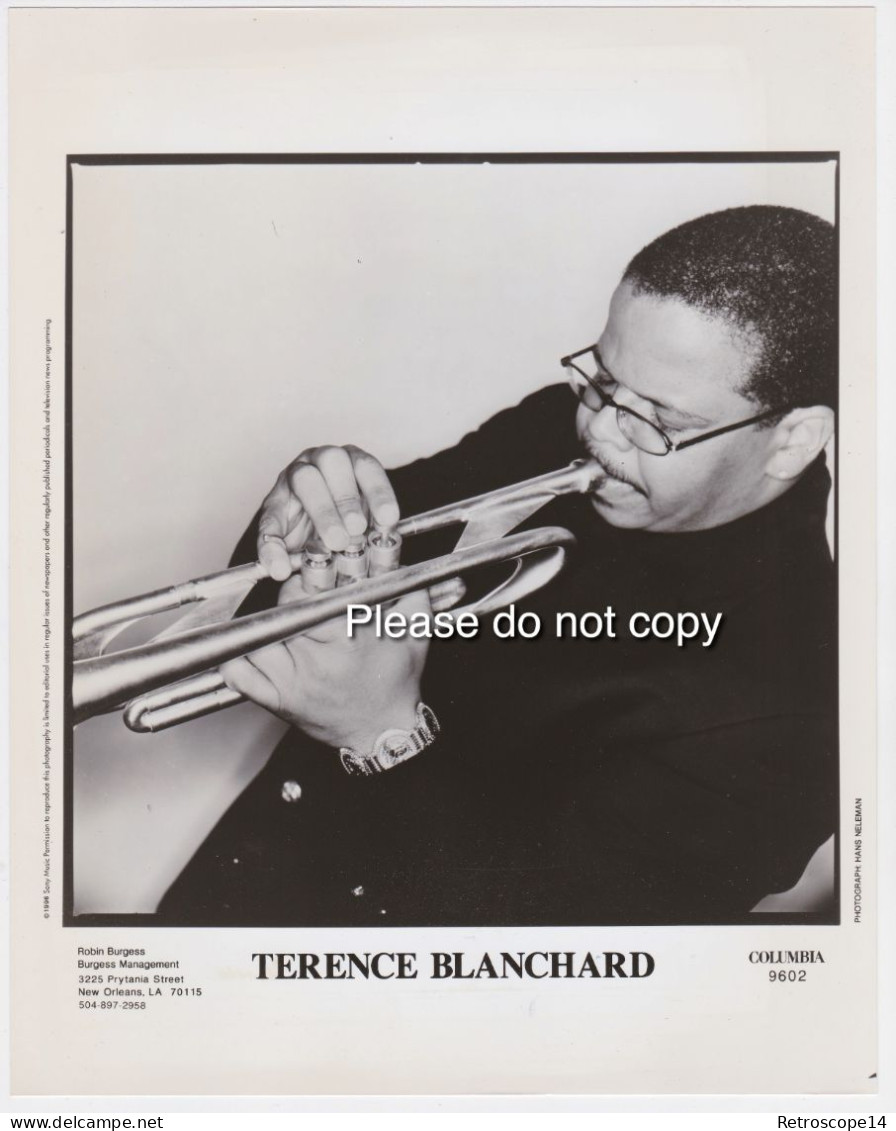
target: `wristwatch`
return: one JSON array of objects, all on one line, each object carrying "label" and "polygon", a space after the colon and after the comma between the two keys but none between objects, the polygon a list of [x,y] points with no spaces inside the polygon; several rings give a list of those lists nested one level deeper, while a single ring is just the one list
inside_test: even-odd
[{"label": "wristwatch", "polygon": [[344,769],[351,775],[370,776],[384,772],[417,755],[433,743],[440,730],[438,721],[433,711],[421,701],[416,708],[415,726],[410,730],[388,729],[378,737],[371,752],[367,754],[361,754],[349,747],[339,748],[339,758]]}]

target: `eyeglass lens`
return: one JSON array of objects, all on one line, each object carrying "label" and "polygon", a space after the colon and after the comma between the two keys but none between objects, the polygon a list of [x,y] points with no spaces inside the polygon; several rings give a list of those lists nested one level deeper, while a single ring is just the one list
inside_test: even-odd
[{"label": "eyeglass lens", "polygon": [[[624,407],[615,403],[609,393],[604,393],[589,381],[572,365],[568,365],[568,371],[571,385],[578,398],[589,410],[597,413],[609,406],[615,407],[617,425],[621,433],[634,445],[647,453],[661,455],[666,454],[670,447],[663,435],[656,426]],[[595,365],[595,377],[599,372]]]}]

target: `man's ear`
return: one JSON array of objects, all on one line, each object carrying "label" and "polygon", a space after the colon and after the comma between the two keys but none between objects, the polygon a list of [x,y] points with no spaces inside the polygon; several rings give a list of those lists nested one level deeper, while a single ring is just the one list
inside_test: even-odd
[{"label": "man's ear", "polygon": [[775,428],[774,449],[766,465],[766,474],[781,480],[794,479],[800,476],[824,448],[834,431],[835,418],[833,410],[824,405],[792,409]]}]

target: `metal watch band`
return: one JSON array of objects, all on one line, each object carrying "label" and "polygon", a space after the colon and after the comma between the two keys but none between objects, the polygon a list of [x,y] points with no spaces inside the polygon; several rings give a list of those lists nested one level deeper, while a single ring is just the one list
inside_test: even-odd
[{"label": "metal watch band", "polygon": [[421,701],[416,708],[415,726],[411,730],[391,729],[385,731],[378,737],[370,754],[361,754],[349,747],[339,748],[339,758],[344,769],[351,775],[371,776],[387,771],[417,755],[433,743],[440,730],[438,721],[433,711]]}]

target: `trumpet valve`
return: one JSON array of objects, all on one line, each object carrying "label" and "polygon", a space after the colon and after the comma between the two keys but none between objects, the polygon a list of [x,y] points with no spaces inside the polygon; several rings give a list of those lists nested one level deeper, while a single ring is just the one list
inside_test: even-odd
[{"label": "trumpet valve", "polygon": [[307,543],[303,549],[301,565],[301,575],[304,588],[307,594],[312,594],[331,590],[336,586],[337,568],[333,555],[320,541],[312,540]]},{"label": "trumpet valve", "polygon": [[383,528],[377,527],[368,536],[368,575],[374,577],[393,571],[399,567],[402,541],[401,535],[393,528]]},{"label": "trumpet valve", "polygon": [[354,583],[367,577],[368,565],[368,551],[366,539],[362,537],[351,540],[347,548],[335,554],[336,574],[336,583],[337,587]]}]

